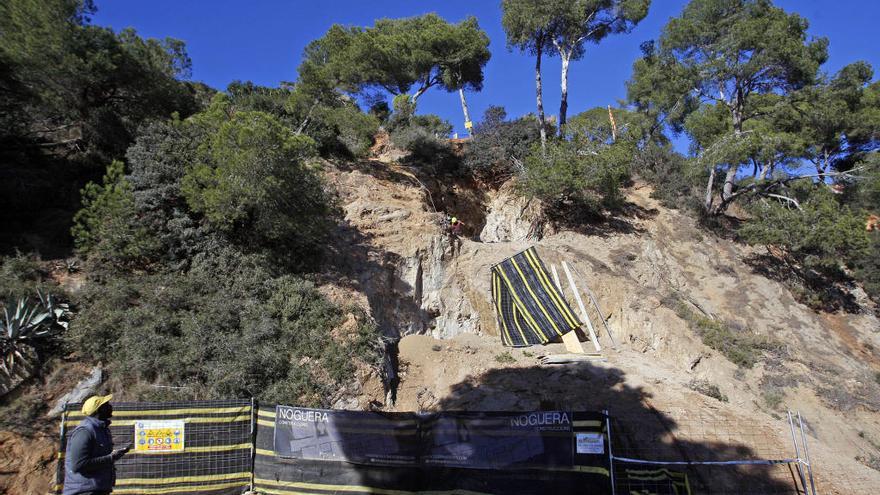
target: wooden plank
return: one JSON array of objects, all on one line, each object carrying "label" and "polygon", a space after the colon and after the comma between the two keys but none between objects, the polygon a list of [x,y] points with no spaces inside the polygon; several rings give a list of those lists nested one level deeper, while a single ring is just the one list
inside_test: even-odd
[{"label": "wooden plank", "polygon": [[551,264],[551,270],[554,281],[561,294],[564,296],[562,287],[558,273],[555,264]]},{"label": "wooden plank", "polygon": [[561,364],[596,361],[607,361],[601,354],[552,354],[540,358],[540,362],[543,364]]},{"label": "wooden plank", "polygon": [[594,295],[586,283],[584,283],[588,294],[606,330],[607,335],[611,341],[613,348],[616,348],[616,343],[614,339],[610,329],[604,317],[596,299]]},{"label": "wooden plank", "polygon": [[601,352],[601,347],[599,343],[594,329],[587,313],[584,305],[567,264],[564,260],[561,265],[566,274],[570,286],[580,310],[582,316],[587,326],[591,340],[593,343],[596,351]]},{"label": "wooden plank", "polygon": [[585,354],[586,352],[578,338],[576,331],[572,330],[563,334],[562,339],[567,351],[577,354]]},{"label": "wooden plank", "polygon": [[[576,331],[571,331],[562,335],[562,340],[567,350],[572,353],[583,354],[586,352],[578,338]],[[555,264],[551,264],[551,271],[556,285],[560,292],[560,294],[564,299],[564,295],[557,270]]]}]

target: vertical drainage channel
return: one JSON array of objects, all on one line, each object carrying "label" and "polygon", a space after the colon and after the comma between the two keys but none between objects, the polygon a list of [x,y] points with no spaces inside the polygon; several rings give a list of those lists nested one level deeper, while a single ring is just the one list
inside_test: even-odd
[{"label": "vertical drainage channel", "polygon": [[385,340],[385,347],[383,368],[385,391],[385,407],[392,407],[396,402],[398,385],[400,381],[399,374],[399,336],[398,338]]}]

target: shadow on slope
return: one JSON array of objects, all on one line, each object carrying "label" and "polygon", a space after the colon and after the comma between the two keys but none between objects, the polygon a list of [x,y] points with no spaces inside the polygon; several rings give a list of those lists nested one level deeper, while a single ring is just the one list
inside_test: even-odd
[{"label": "shadow on slope", "polygon": [[639,234],[644,233],[645,229],[638,225],[638,221],[651,219],[657,216],[658,210],[654,208],[645,208],[631,202],[626,202],[609,212],[601,212],[598,205],[582,204],[574,202],[560,204],[555,208],[548,210],[546,214],[549,220],[556,224],[558,230],[568,230],[587,236],[607,237],[620,234]]},{"label": "shadow on slope", "polygon": [[[709,461],[754,460],[771,454],[767,449],[752,445],[754,427],[740,436],[736,430],[722,431],[719,424],[674,418],[669,412],[656,410],[650,403],[651,394],[640,387],[634,387],[625,383],[625,373],[618,369],[581,363],[562,367],[540,367],[495,369],[478,376],[473,376],[451,387],[450,393],[438,403],[437,410],[514,411],[554,410],[595,411],[608,410],[612,420],[612,447],[616,456],[658,461]],[[786,465],[725,466],[721,467],[644,465],[615,462],[617,493],[636,493],[636,484],[630,486],[623,474],[624,469],[651,470],[667,468],[673,471],[686,472],[693,494],[797,494],[794,472]],[[706,407],[694,403],[693,408]]]}]

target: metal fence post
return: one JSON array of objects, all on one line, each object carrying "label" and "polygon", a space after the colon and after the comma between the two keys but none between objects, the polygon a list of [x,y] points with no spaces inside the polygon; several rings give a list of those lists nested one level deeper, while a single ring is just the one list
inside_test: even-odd
[{"label": "metal fence post", "polygon": [[812,469],[812,465],[809,454],[807,445],[807,441],[800,412],[797,411],[798,422],[802,439],[802,443],[805,457],[806,457],[806,465],[809,476],[810,486],[811,491],[812,495],[817,495],[813,475]]},{"label": "metal fence post", "polygon": [[63,478],[64,468],[64,458],[62,454],[66,452],[66,424],[68,403],[65,402],[62,408],[60,432],[59,447],[56,457],[57,464],[56,465],[55,481],[52,493],[60,493],[59,486],[63,488],[64,476]]},{"label": "metal fence post", "polygon": [[611,491],[612,495],[616,495],[616,491],[614,469],[614,458],[612,448],[612,435],[610,421],[610,416],[607,409],[603,411],[606,417],[606,432],[608,440],[609,471],[611,484]]},{"label": "metal fence post", "polygon": [[257,404],[255,398],[251,397],[251,452],[250,475],[250,490],[255,492],[255,464],[256,448],[255,450],[257,427],[256,421],[257,415]]},{"label": "metal fence post", "polygon": [[795,450],[797,461],[797,468],[800,479],[802,484],[803,492],[806,493],[807,489],[806,477],[805,476],[802,467],[802,461],[798,444],[796,438],[792,415],[790,409],[788,412],[788,416],[790,427],[791,434]]}]

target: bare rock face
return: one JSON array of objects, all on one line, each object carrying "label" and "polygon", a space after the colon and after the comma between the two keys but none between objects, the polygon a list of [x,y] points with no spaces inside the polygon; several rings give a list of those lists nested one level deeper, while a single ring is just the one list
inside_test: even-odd
[{"label": "bare rock face", "polygon": [[[370,312],[384,335],[393,340],[407,335],[428,334],[438,338],[449,338],[462,333],[480,333],[480,318],[469,296],[471,277],[465,275],[470,272],[459,268],[459,258],[469,250],[462,244],[472,244],[468,239],[454,239],[445,233],[441,222],[445,212],[435,212],[429,194],[408,170],[397,165],[369,162],[352,171],[340,171],[328,166],[335,187],[344,205],[346,226],[342,228],[336,241],[338,256],[332,259],[334,270],[353,282],[358,291],[366,296]],[[461,190],[455,194],[466,196],[469,191]],[[472,213],[459,208],[461,216]]]},{"label": "bare rock face", "polygon": [[542,224],[542,207],[539,200],[525,198],[515,194],[513,184],[509,182],[503,186],[489,204],[485,225],[480,234],[480,241],[485,242],[499,242],[522,241],[530,237],[540,237],[540,228]]},{"label": "bare rock face", "polygon": [[49,417],[56,417],[61,414],[68,403],[78,403],[83,401],[90,396],[93,395],[101,384],[103,379],[103,371],[101,367],[97,366],[91,370],[89,375],[78,383],[70,392],[62,396],[48,414]]},{"label": "bare rock face", "polygon": [[400,259],[394,268],[392,277],[394,281],[392,295],[400,302],[390,304],[394,314],[388,314],[395,322],[400,336],[412,334],[429,334],[438,338],[450,338],[463,332],[478,333],[480,319],[467,297],[455,269],[456,257],[460,250],[448,236],[439,233],[424,240],[426,245],[418,248],[414,254]]}]

